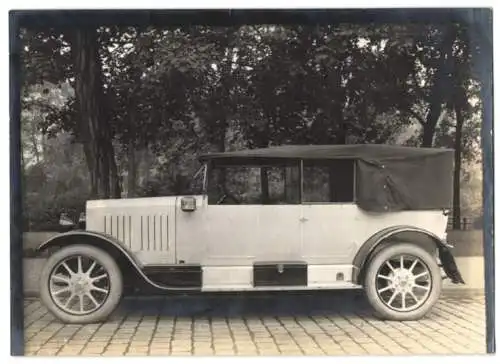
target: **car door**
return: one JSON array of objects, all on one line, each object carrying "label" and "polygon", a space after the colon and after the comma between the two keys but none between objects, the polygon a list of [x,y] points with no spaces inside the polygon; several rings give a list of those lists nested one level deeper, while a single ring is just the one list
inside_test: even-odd
[{"label": "car door", "polygon": [[249,266],[261,262],[281,262],[296,261],[300,259],[300,224],[301,210],[300,205],[208,205],[204,212],[206,216],[204,220],[205,255],[202,260],[204,265],[244,265]]},{"label": "car door", "polygon": [[[230,265],[249,265],[265,261],[297,261],[300,257],[300,228],[301,208],[296,199],[294,204],[288,202],[284,196],[286,192],[284,175],[285,167],[263,167],[259,165],[242,165],[225,167],[226,181],[225,191],[216,191],[213,199],[209,198],[206,210],[205,232],[208,243],[206,249],[205,263],[209,265],[225,264]],[[208,181],[214,183],[217,176]],[[265,175],[266,182],[262,182]]]},{"label": "car door", "polygon": [[338,160],[340,161],[324,161],[304,162],[303,167],[302,229],[302,252],[304,259],[310,264],[329,265],[349,264],[357,249],[356,237],[360,228],[357,223],[359,219],[359,208],[354,202],[354,165],[352,161]]}]

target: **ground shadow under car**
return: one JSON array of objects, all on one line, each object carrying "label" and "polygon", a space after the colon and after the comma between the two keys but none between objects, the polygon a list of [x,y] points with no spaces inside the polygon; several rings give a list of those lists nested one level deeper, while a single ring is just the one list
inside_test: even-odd
[{"label": "ground shadow under car", "polygon": [[154,315],[184,317],[195,317],[199,316],[220,317],[283,316],[298,316],[344,314],[353,314],[372,315],[373,311],[362,291],[348,291],[267,292],[225,293],[200,293],[145,296],[126,296],[115,313],[120,316],[125,312],[129,315],[145,316]]}]

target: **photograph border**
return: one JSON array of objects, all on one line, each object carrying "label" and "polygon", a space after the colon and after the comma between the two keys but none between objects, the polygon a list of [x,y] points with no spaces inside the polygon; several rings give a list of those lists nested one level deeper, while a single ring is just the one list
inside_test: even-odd
[{"label": "photograph border", "polygon": [[313,24],[387,22],[428,22],[459,21],[467,23],[485,50],[475,67],[482,81],[481,93],[483,102],[481,140],[483,175],[483,233],[486,315],[486,353],[495,353],[495,278],[493,228],[494,230],[494,200],[493,89],[493,12],[491,8],[387,8],[385,9],[322,9],[292,10],[288,9],[272,10],[241,9],[235,10],[77,10],[13,10],[9,13],[10,131],[10,273],[11,295],[11,355],[24,355],[23,279],[21,185],[20,104],[21,67],[19,31],[23,26],[37,27],[56,26],[69,27],[81,27],[107,24],[118,25],[140,25],[144,26],[190,24],[229,25],[255,23],[273,23],[288,24],[292,23]]}]

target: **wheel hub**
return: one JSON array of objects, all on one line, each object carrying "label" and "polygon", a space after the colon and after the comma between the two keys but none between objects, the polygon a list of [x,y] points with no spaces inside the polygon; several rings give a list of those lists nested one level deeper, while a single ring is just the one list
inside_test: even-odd
[{"label": "wheel hub", "polygon": [[397,268],[392,274],[393,283],[396,291],[401,292],[409,292],[415,283],[414,275],[408,269],[402,268]]},{"label": "wheel hub", "polygon": [[77,275],[72,281],[71,283],[71,287],[74,293],[79,294],[87,293],[89,289],[89,283],[87,278],[81,275]]}]

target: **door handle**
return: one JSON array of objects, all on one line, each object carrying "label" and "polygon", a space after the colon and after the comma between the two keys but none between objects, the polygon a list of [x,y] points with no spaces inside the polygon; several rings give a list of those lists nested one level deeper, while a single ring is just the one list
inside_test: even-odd
[{"label": "door handle", "polygon": [[300,218],[299,221],[303,223],[308,221],[308,219],[304,217]]}]

